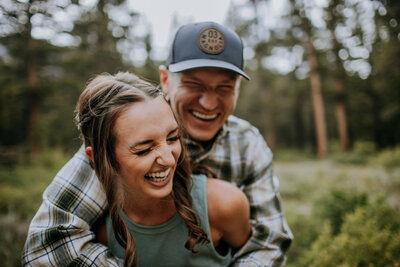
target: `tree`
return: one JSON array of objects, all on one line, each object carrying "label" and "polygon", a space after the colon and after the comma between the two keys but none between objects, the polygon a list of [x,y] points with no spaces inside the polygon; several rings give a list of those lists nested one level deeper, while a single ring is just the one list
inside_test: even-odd
[{"label": "tree", "polygon": [[[24,130],[25,134],[19,135],[22,140],[13,140],[13,142],[23,142],[27,144],[28,152],[35,153],[41,150],[41,146],[39,130],[40,110],[41,100],[46,93],[40,88],[46,87],[45,83],[40,77],[49,55],[49,53],[43,53],[43,49],[51,47],[47,43],[40,40],[35,39],[32,34],[34,27],[40,27],[43,22],[57,24],[52,18],[52,12],[58,9],[57,5],[53,1],[32,0],[25,2],[7,2],[1,6],[4,16],[1,22],[4,30],[1,34],[7,60],[3,62],[5,68],[11,71],[11,81],[15,82],[15,85],[10,87],[19,90],[19,98],[25,102],[26,110],[22,109],[24,114],[28,115],[22,119],[20,127],[16,127],[16,131]],[[10,104],[2,108],[7,109]],[[32,24],[35,20],[36,25]]]},{"label": "tree", "polygon": [[370,97],[371,106],[370,115],[373,119],[372,130],[373,128],[373,139],[379,148],[386,148],[400,143],[400,89],[400,63],[398,59],[400,56],[400,2],[387,0],[389,1],[375,2],[377,11],[375,18],[376,24],[375,37],[370,62],[371,60],[372,70],[370,77],[368,77],[366,94]]},{"label": "tree", "polygon": [[337,9],[338,5],[342,5],[341,1],[336,1],[330,0],[327,9],[326,7],[327,15],[327,28],[330,33],[331,39],[331,46],[333,58],[334,67],[333,68],[333,85],[335,92],[335,112],[340,146],[342,151],[348,151],[349,147],[349,142],[348,123],[346,107],[345,100],[345,95],[346,95],[344,91],[346,87],[345,83],[345,79],[346,75],[343,66],[339,57],[339,53],[343,46],[340,43],[335,32],[337,25],[342,23],[343,19],[342,14]]},{"label": "tree", "polygon": [[319,65],[317,52],[313,42],[315,30],[310,15],[311,7],[302,1],[291,1],[293,13],[292,14],[294,20],[292,20],[293,26],[298,27],[304,34],[302,40],[306,52],[307,50],[307,59],[310,70],[310,85],[314,116],[315,129],[318,155],[321,159],[327,157],[328,147],[328,142],[325,115],[325,110],[321,86],[321,80],[319,72]]}]

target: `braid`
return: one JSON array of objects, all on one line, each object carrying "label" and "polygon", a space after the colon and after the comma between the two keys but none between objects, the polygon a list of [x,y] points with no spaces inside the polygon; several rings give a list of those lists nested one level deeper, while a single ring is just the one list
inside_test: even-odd
[{"label": "braid", "polygon": [[202,244],[209,243],[210,241],[207,235],[204,231],[199,224],[199,219],[192,207],[192,199],[190,193],[192,179],[191,178],[190,164],[185,155],[185,151],[184,147],[183,147],[179,165],[177,166],[175,175],[173,193],[174,200],[176,209],[179,214],[183,219],[188,229],[188,236],[187,240],[185,244],[185,248],[186,248],[194,253],[197,253],[194,249],[197,244]]},{"label": "braid", "polygon": [[112,227],[117,241],[125,250],[124,262],[124,266],[133,267],[137,266],[137,262],[136,245],[134,239],[131,234],[124,220],[123,220],[120,207],[114,203],[109,207],[110,211],[110,215],[112,222]]},{"label": "braid", "polygon": [[112,226],[115,237],[118,242],[125,250],[124,262],[124,266],[131,267],[137,267],[137,258],[135,241],[122,217],[122,211],[121,207],[123,206],[124,200],[123,192],[122,188],[122,184],[118,178],[114,175],[110,174],[111,179],[103,179],[103,185],[109,205],[109,214],[112,222]]}]

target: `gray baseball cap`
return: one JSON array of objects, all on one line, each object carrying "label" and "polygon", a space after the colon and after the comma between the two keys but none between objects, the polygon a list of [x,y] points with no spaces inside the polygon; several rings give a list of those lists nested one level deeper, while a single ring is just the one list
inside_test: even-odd
[{"label": "gray baseball cap", "polygon": [[180,72],[190,69],[206,67],[213,67],[227,69],[233,71],[250,80],[249,76],[243,71],[243,45],[239,36],[233,31],[224,26],[214,22],[201,22],[197,23],[192,23],[181,26],[176,33],[169,56],[166,62],[167,69],[172,72]]}]

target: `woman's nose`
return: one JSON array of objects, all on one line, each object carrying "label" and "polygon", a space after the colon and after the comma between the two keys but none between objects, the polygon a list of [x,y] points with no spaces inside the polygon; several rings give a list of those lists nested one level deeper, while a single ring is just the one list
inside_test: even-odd
[{"label": "woman's nose", "polygon": [[173,166],[175,163],[175,156],[174,158],[172,147],[167,144],[164,144],[158,148],[159,155],[158,156],[156,160],[157,163],[163,166]]}]

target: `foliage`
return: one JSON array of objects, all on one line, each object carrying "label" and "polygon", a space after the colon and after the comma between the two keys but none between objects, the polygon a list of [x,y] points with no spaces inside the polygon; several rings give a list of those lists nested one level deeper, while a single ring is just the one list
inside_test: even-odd
[{"label": "foliage", "polygon": [[358,164],[362,165],[368,163],[369,160],[376,152],[375,144],[373,142],[363,141],[357,141],[353,146],[352,150],[345,153],[338,151],[332,155],[333,159],[339,163],[352,164]]},{"label": "foliage", "polygon": [[42,195],[44,190],[61,167],[68,160],[71,155],[63,153],[61,149],[43,152],[38,158],[28,164],[23,162],[10,166],[0,164],[0,230],[2,234],[0,236],[0,257],[2,260],[2,266],[8,267],[19,266],[22,249],[26,239],[29,223],[36,211],[39,207],[42,200]]},{"label": "foliage", "polygon": [[0,166],[0,214],[16,213],[22,218],[29,218],[38,208],[42,198],[43,190],[51,181],[52,179],[61,167],[68,160],[67,156],[60,150],[54,150],[43,153],[39,158],[28,164],[22,162],[14,167]]},{"label": "foliage", "polygon": [[18,214],[12,213],[9,213],[0,215],[0,230],[2,234],[0,236],[0,257],[2,260],[1,264],[5,267],[12,267],[21,265],[20,257],[22,254],[22,247],[25,242],[29,221],[21,219]]},{"label": "foliage", "polygon": [[396,146],[395,148],[391,149],[386,149],[378,153],[369,159],[369,164],[371,165],[380,166],[390,170],[397,168],[400,168],[400,146]]},{"label": "foliage", "polygon": [[328,195],[325,195],[316,200],[314,204],[313,213],[313,217],[320,222],[323,223],[327,220],[330,224],[333,236],[337,234],[341,231],[341,229],[344,219],[347,214],[353,212],[357,207],[361,206],[365,206],[367,203],[367,197],[366,193],[358,193],[351,189],[344,189],[340,190],[336,189],[331,191]]},{"label": "foliage", "polygon": [[360,206],[353,212],[348,213],[345,217],[343,222],[342,229],[336,235],[332,228],[326,225],[317,239],[312,245],[311,250],[305,255],[307,266],[397,266],[400,262],[399,254],[400,248],[400,225],[399,214],[385,204],[382,200],[379,200],[364,206]]},{"label": "foliage", "polygon": [[[356,259],[354,252],[358,249],[364,253],[372,253],[366,259],[374,266],[395,266],[395,258],[391,258],[398,247],[399,243],[392,238],[398,236],[400,227],[399,212],[400,195],[398,173],[386,170],[378,166],[367,165],[363,166],[348,163],[344,165],[333,160],[302,160],[297,159],[293,161],[275,161],[274,169],[280,180],[280,189],[285,213],[290,227],[294,235],[294,240],[289,250],[287,267],[308,266],[369,266],[353,264]],[[382,240],[380,244],[371,243],[367,236],[371,234],[371,240]],[[336,257],[332,263],[327,262],[332,253]],[[350,226],[356,229],[361,228],[358,233],[353,231]],[[340,246],[347,244],[347,251]],[[357,215],[360,211],[365,212],[362,216]],[[358,219],[348,219],[355,215]],[[369,220],[373,222],[369,225],[365,225]],[[379,263],[392,263],[385,265],[379,265]]]}]

